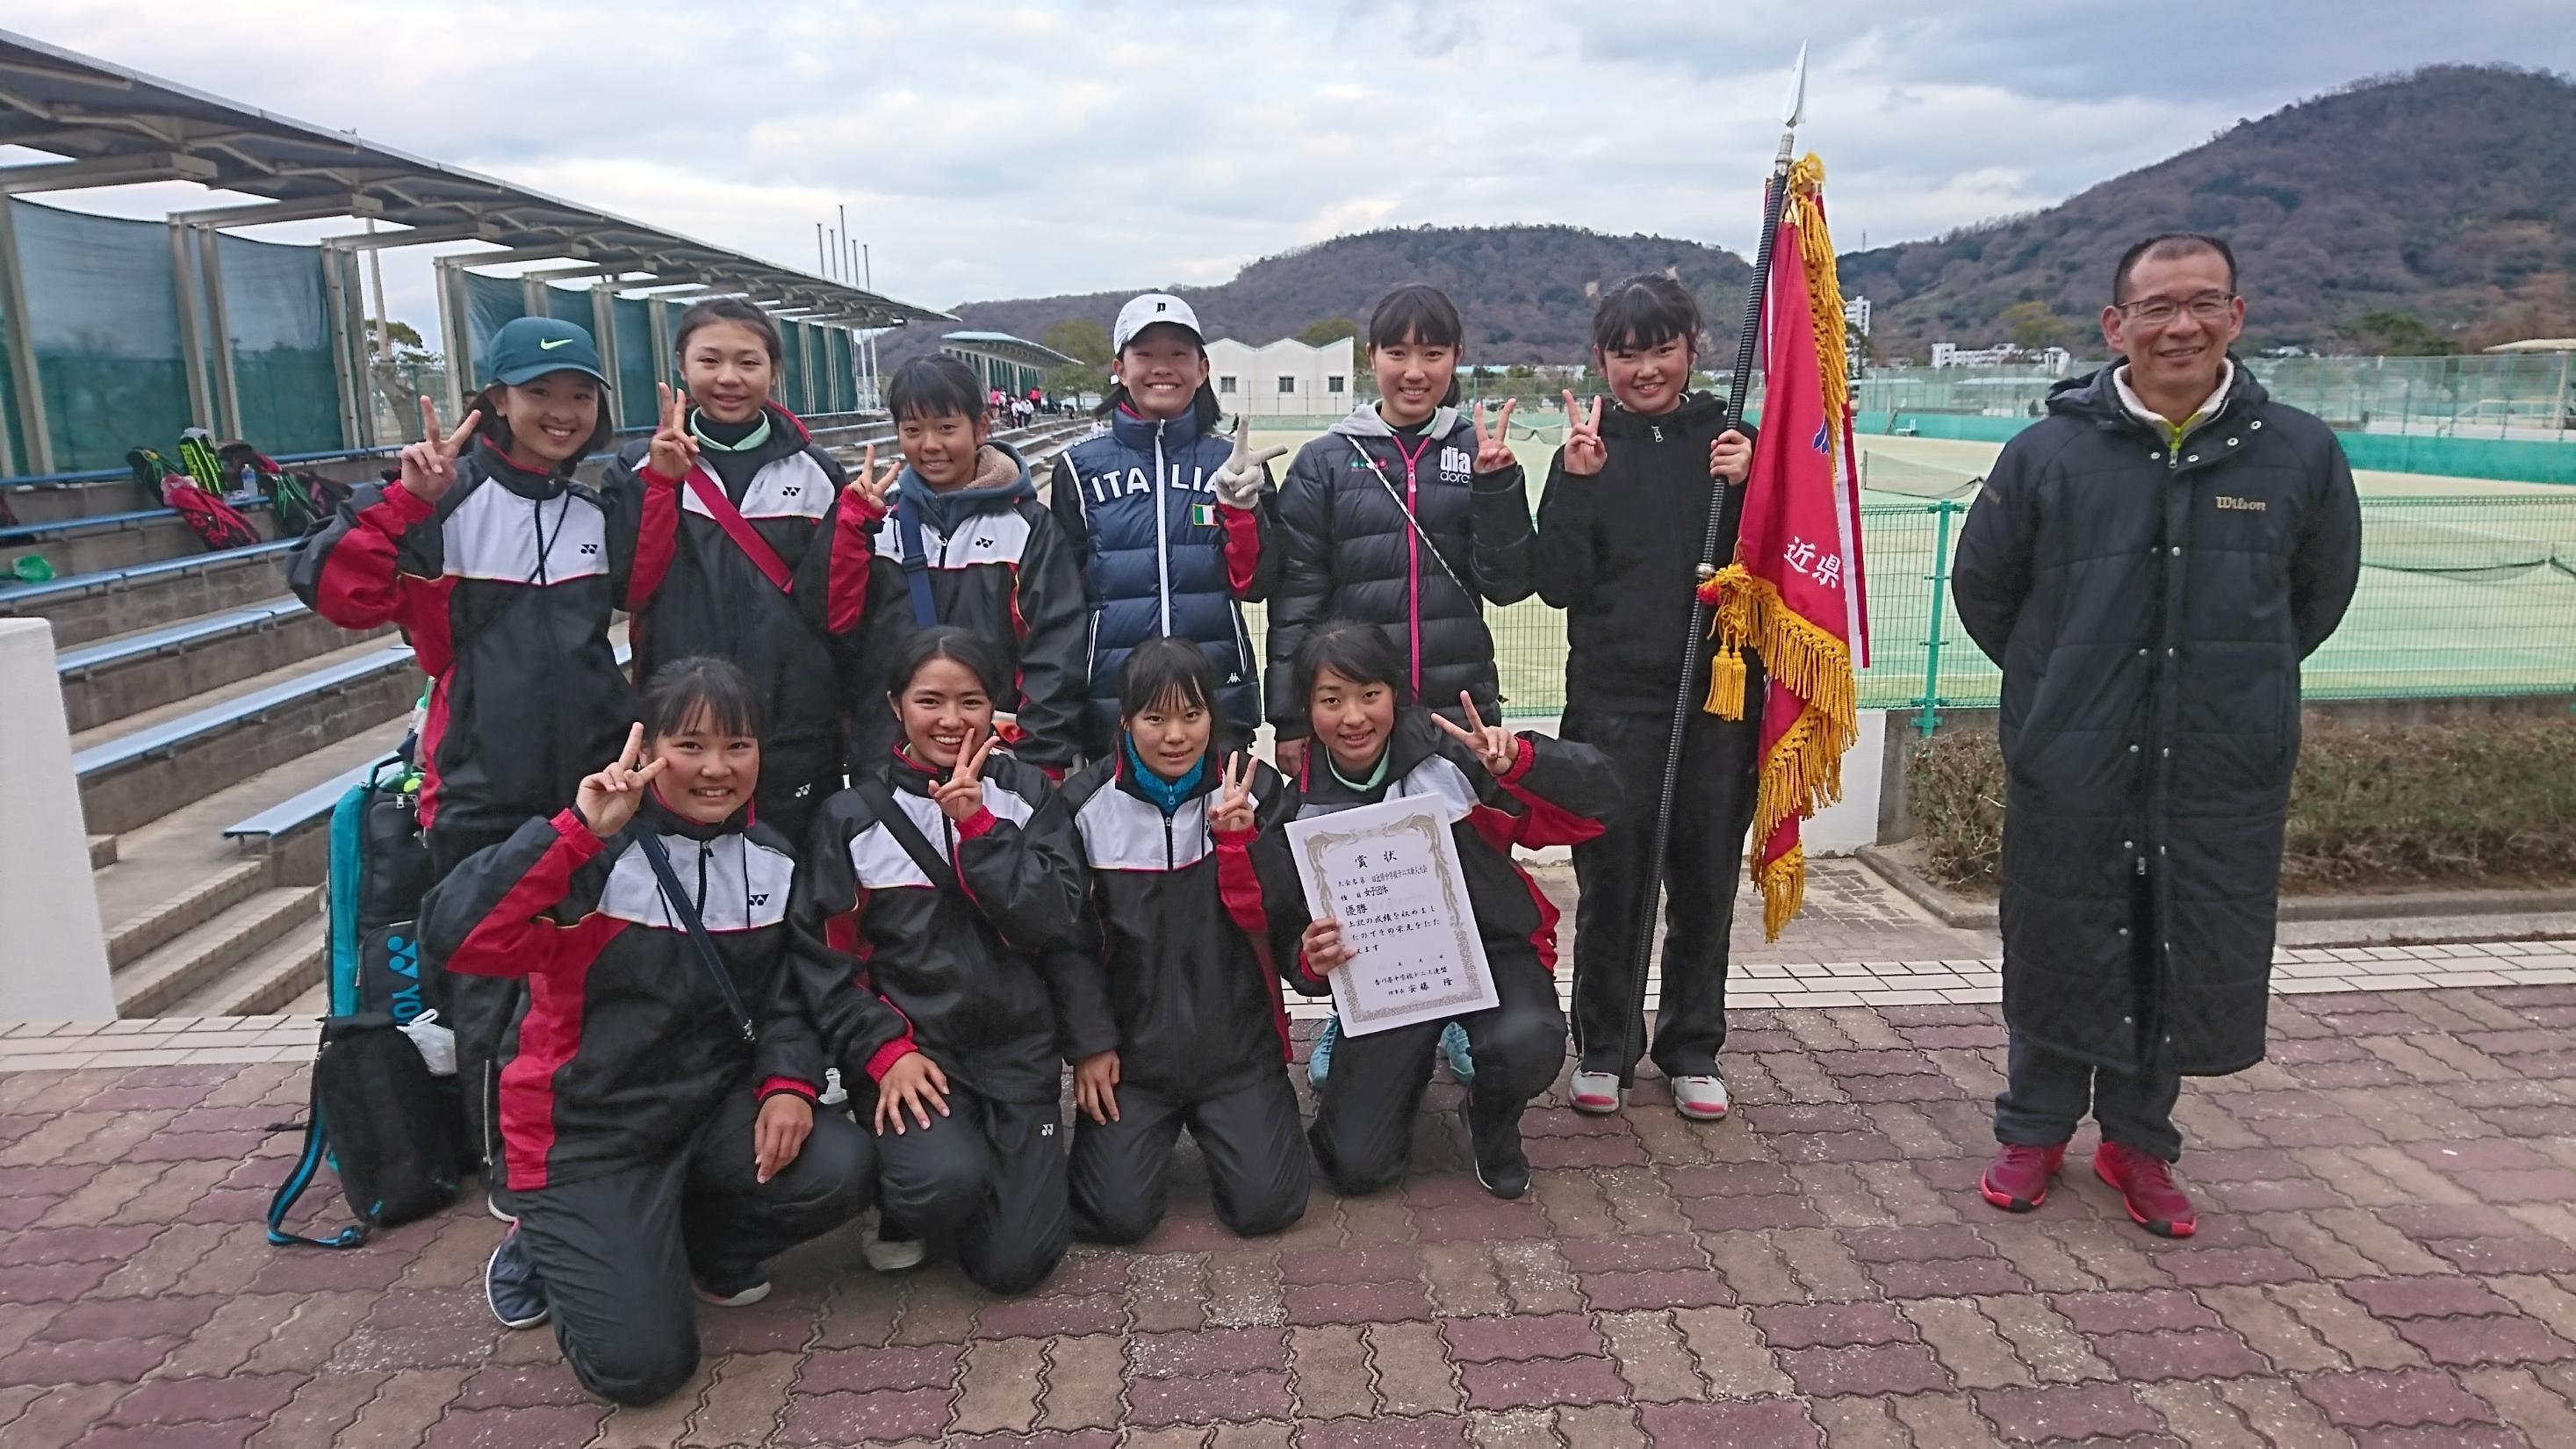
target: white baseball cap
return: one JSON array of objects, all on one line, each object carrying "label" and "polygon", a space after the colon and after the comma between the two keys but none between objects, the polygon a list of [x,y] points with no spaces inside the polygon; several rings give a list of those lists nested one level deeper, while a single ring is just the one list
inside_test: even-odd
[{"label": "white baseball cap", "polygon": [[1185,328],[1204,345],[1204,336],[1194,311],[1184,300],[1167,293],[1148,293],[1133,298],[1120,309],[1112,334],[1113,352],[1121,352],[1136,335],[1152,325],[1168,323]]}]

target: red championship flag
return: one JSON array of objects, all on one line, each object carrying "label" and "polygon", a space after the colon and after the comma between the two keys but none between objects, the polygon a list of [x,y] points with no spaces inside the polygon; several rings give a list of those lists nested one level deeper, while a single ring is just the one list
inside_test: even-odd
[{"label": "red championship flag", "polygon": [[1766,280],[1764,370],[1766,392],[1733,561],[1701,587],[1714,612],[1711,687],[1705,710],[1729,718],[1742,718],[1747,675],[1741,651],[1754,649],[1768,673],[1749,871],[1764,896],[1766,937],[1775,938],[1802,905],[1805,872],[1800,822],[1841,797],[1841,758],[1856,739],[1855,661],[1867,666],[1865,607],[1843,308],[1821,201],[1822,164],[1811,154],[1791,167]]}]

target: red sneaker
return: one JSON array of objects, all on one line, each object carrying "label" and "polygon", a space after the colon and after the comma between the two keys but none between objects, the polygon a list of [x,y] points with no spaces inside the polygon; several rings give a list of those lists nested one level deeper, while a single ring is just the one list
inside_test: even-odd
[{"label": "red sneaker", "polygon": [[2050,1183],[2061,1167],[2067,1149],[2065,1142],[2048,1147],[2008,1144],[2002,1146],[1982,1174],[1980,1184],[1982,1194],[1991,1205],[2009,1212],[2029,1212],[2041,1206],[2047,1199]]},{"label": "red sneaker", "polygon": [[2100,1145],[2093,1158],[2096,1175],[2121,1193],[2130,1216],[2152,1233],[2171,1238],[2190,1237],[2196,1230],[2196,1215],[2188,1196],[2173,1182],[2170,1165],[2163,1160],[2107,1140]]}]

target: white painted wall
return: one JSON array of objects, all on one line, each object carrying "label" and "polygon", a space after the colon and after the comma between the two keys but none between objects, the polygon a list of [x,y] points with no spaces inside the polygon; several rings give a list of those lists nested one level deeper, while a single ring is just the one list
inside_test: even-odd
[{"label": "white painted wall", "polygon": [[50,625],[42,619],[0,619],[0,1023],[111,1020],[117,1014],[91,871]]},{"label": "white painted wall", "polygon": [[1258,347],[1222,337],[1208,343],[1211,383],[1225,412],[1230,415],[1270,416],[1291,415],[1337,416],[1350,410],[1354,401],[1356,353],[1353,340],[1345,337],[1319,349],[1294,339],[1282,339]]},{"label": "white painted wall", "polygon": [[1808,856],[1847,854],[1877,841],[1881,791],[1883,786],[1886,732],[1890,726],[1890,711],[1862,711],[1857,718],[1858,740],[1842,760],[1842,798],[1807,821],[1800,836]]}]

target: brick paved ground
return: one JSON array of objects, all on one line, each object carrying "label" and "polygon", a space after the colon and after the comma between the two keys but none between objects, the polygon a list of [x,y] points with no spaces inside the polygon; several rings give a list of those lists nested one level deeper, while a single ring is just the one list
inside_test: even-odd
[{"label": "brick paved ground", "polygon": [[1740,1011],[1727,1062],[1743,1110],[1717,1129],[1687,1126],[1656,1101],[1610,1121],[1576,1117],[1553,1099],[1528,1117],[1538,1183],[1524,1202],[1495,1203],[1465,1177],[1453,1127],[1425,1116],[1421,1173],[1402,1189],[1362,1201],[1318,1195],[1306,1222],[1281,1239],[1241,1243],[1216,1228],[1196,1185],[1141,1252],[1078,1252],[1038,1295],[985,1300],[944,1268],[879,1278],[840,1236],[781,1261],[770,1302],[704,1317],[708,1360],[691,1386],[659,1408],[614,1412],[583,1399],[546,1334],[495,1328],[476,1285],[498,1225],[468,1206],[342,1254],[267,1248],[255,1220],[298,1140],[267,1129],[302,1106],[299,1069],[274,1063],[132,1066],[0,1074],[0,1441],[18,1446],[337,1446],[1017,1444],[1045,1445],[1956,1446],[1994,1442],[2388,1449],[2576,1445],[2576,987],[2540,985],[2276,998],[2272,1060],[2238,1077],[2191,1086],[2180,1111],[2204,1232],[2172,1244],[2134,1230],[2076,1155],[2058,1197],[2030,1218],[2000,1216],[1972,1197],[2003,1036],[1989,1005]]}]

